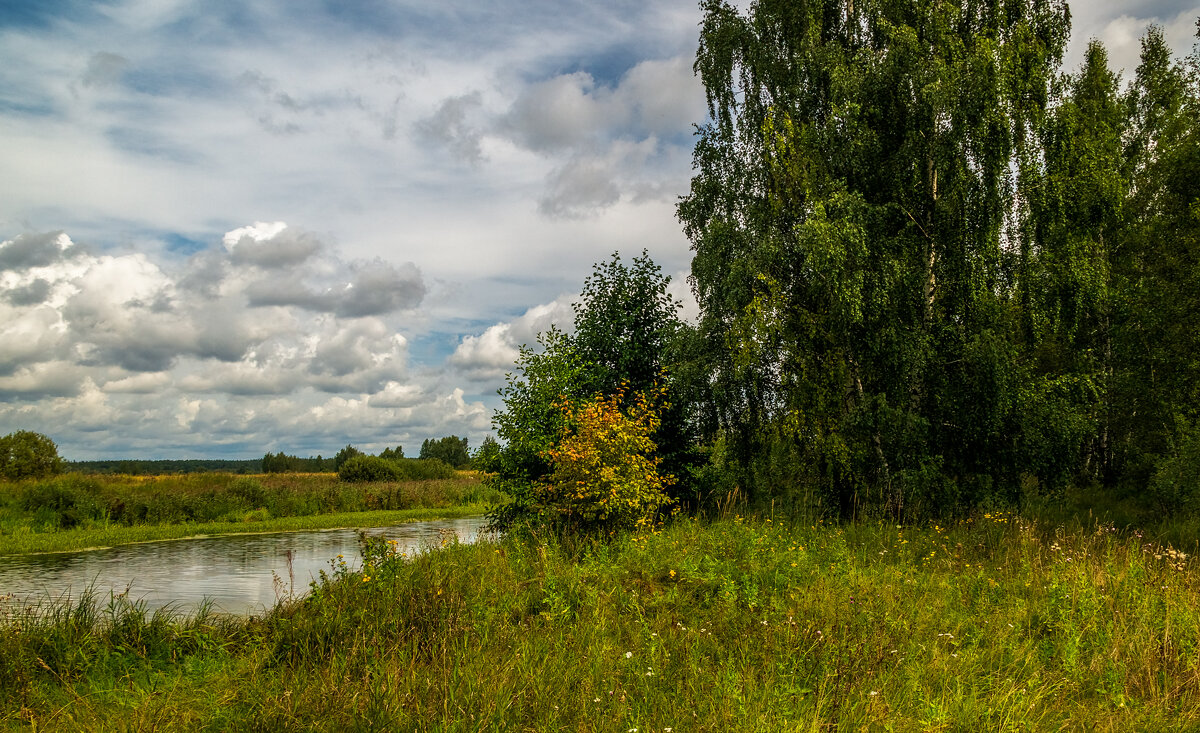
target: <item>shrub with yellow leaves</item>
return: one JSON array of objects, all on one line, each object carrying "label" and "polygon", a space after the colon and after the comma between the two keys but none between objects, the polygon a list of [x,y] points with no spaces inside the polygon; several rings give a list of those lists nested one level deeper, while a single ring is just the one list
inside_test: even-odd
[{"label": "shrub with yellow leaves", "polygon": [[671,502],[664,490],[675,482],[675,477],[658,472],[660,461],[652,437],[660,424],[664,390],[656,386],[649,394],[639,393],[628,399],[624,390],[612,395],[601,395],[576,403],[564,399],[559,402],[564,426],[555,445],[541,454],[553,466],[550,475],[535,487],[535,496],[542,509],[567,530],[599,534],[632,529],[651,520],[659,509]]}]

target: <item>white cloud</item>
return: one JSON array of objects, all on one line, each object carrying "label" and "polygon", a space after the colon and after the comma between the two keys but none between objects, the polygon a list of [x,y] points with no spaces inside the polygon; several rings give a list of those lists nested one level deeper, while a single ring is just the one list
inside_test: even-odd
[{"label": "white cloud", "polygon": [[571,331],[573,321],[572,296],[561,296],[554,301],[531,308],[518,318],[488,327],[481,335],[465,335],[447,362],[461,371],[467,378],[475,380],[499,380],[508,372],[513,371],[519,355],[519,347],[525,345],[536,348],[538,335],[555,326],[564,331]]}]

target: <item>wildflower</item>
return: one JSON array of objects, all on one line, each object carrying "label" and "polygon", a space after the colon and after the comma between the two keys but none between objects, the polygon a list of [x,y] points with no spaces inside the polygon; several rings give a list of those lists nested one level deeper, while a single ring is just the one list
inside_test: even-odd
[{"label": "wildflower", "polygon": [[632,658],[633,654],[631,651],[627,651],[625,654],[625,656],[628,660],[628,658]]},{"label": "wildflower", "polygon": [[370,581],[372,577],[368,575],[364,575],[361,581],[365,583]]}]

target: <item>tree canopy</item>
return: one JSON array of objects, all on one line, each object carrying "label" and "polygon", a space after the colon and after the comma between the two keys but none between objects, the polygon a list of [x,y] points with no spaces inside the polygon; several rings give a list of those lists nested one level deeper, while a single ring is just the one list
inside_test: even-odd
[{"label": "tree canopy", "polygon": [[1093,42],[1079,71],[1063,76],[1059,67],[1070,29],[1066,3],[1043,0],[759,0],[744,14],[722,0],[707,1],[696,68],[707,90],[711,122],[699,129],[691,191],[678,210],[694,249],[693,276],[706,342],[725,345],[706,354],[719,429],[751,495],[815,495],[839,513],[951,511],[986,501],[1015,501],[1031,480],[1045,491],[1092,477],[1114,482],[1151,469],[1194,425],[1195,354],[1195,153],[1196,70],[1172,64],[1159,30],[1150,29],[1134,84],[1123,94],[1101,46]]},{"label": "tree canopy", "polygon": [[52,439],[42,434],[30,431],[21,430],[6,435],[0,438],[0,477],[10,480],[30,478],[39,478],[61,473],[63,469],[63,462],[58,453],[57,446]]}]

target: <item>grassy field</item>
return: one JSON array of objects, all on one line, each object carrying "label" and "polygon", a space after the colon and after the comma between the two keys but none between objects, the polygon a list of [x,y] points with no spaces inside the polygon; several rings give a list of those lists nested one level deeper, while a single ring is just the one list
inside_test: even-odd
[{"label": "grassy field", "polygon": [[66,475],[46,480],[0,483],[0,555],[51,552],[211,534],[281,531],[352,526],[377,526],[413,520],[481,513],[500,497],[482,485],[477,475],[462,471],[453,479],[344,484],[334,474],[271,474],[248,476],[225,474],[193,474],[154,477]]},{"label": "grassy field", "polygon": [[1193,557],[1104,524],[1041,525],[1000,512],[947,526],[827,525],[732,517],[712,523],[682,519],[654,533],[584,546],[508,541],[456,544],[412,559],[377,543],[365,547],[365,570],[336,569],[310,597],[283,603],[262,619],[239,621],[208,616],[174,619],[116,601],[45,610],[10,619],[1,639],[0,692],[7,724],[41,729],[184,730],[859,731],[1200,730],[1200,574]]}]

